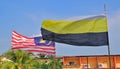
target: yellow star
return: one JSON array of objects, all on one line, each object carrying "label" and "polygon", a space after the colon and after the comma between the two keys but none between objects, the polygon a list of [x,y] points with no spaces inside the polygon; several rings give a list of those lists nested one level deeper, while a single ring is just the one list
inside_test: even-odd
[{"label": "yellow star", "polygon": [[45,40],[41,39],[40,42],[41,43],[45,43]]}]

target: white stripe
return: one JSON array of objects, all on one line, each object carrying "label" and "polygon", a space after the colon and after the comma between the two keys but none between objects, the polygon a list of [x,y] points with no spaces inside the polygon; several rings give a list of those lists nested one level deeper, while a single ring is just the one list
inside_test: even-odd
[{"label": "white stripe", "polygon": [[80,20],[89,19],[96,17],[102,17],[106,15],[102,14],[97,16],[95,15],[83,16],[78,16],[65,19],[65,20],[69,21],[73,22],[71,21],[76,21]]}]

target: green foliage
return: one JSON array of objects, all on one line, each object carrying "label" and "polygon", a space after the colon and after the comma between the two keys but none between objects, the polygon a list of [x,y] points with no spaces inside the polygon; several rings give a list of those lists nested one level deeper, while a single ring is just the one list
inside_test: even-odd
[{"label": "green foliage", "polygon": [[46,56],[49,58],[45,59],[46,54],[45,56],[45,54],[41,54],[40,56],[40,60],[39,58],[35,58],[32,56],[30,55],[34,55],[32,53],[28,53],[24,51],[20,50],[12,51],[14,50],[10,50],[2,55],[4,56],[2,57],[5,57],[10,60],[12,61],[1,62],[3,63],[1,64],[0,65],[0,69],[55,69],[53,67],[55,62],[56,65],[56,69],[62,69],[62,65],[60,61],[60,59],[57,59],[55,60],[54,56]]},{"label": "green foliage", "polygon": [[38,54],[39,58],[45,58],[46,55],[44,54]]}]

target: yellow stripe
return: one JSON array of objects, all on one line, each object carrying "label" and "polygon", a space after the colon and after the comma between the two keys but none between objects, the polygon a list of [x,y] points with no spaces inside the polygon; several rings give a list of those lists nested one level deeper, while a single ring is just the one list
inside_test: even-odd
[{"label": "yellow stripe", "polygon": [[91,19],[83,20],[81,20],[72,22],[59,20],[60,21],[54,20],[47,20],[43,21],[42,28],[43,28],[49,31],[59,34],[69,34],[82,33],[86,33],[90,32],[88,33],[93,32],[93,33],[96,32],[107,32],[108,30],[107,23],[107,19],[105,18],[97,18],[95,19],[91,20],[93,19],[89,20]]}]

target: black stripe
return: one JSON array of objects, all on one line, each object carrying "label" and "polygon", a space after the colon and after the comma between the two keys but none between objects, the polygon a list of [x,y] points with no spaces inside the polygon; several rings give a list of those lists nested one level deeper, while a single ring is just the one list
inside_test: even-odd
[{"label": "black stripe", "polygon": [[43,39],[57,42],[69,44],[73,45],[82,46],[99,46],[108,45],[108,32],[104,32],[94,33],[89,33],[75,34],[57,34],[46,30],[42,28],[41,29]]}]

